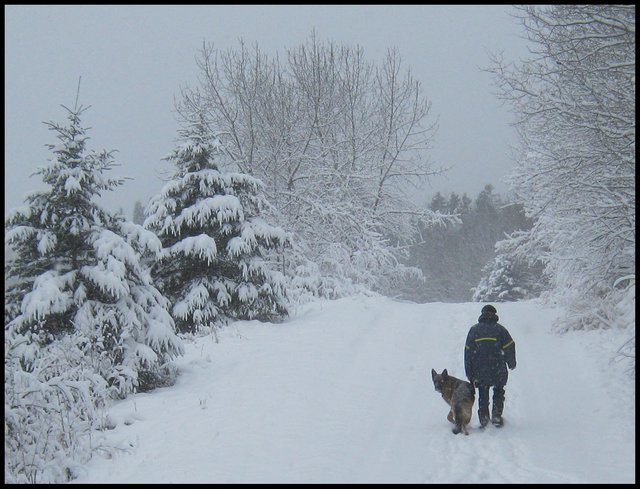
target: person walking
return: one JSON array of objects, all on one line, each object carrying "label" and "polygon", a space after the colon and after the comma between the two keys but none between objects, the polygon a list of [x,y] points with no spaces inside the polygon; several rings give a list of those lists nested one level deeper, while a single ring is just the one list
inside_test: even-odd
[{"label": "person walking", "polygon": [[[503,426],[503,414],[505,395],[505,387],[508,377],[507,367],[512,371],[516,366],[516,360],[515,343],[507,329],[498,322],[499,318],[495,307],[491,305],[485,305],[482,309],[477,323],[471,327],[468,333],[465,345],[464,356],[465,372],[467,377],[474,387],[478,389],[478,401],[479,405],[478,414],[481,427],[485,427],[491,419],[492,424],[498,427]],[[493,401],[490,419],[489,413],[489,391],[493,386]]]}]

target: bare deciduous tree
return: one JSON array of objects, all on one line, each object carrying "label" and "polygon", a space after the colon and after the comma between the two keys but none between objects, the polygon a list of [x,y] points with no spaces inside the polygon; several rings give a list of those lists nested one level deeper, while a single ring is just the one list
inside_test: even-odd
[{"label": "bare deciduous tree", "polygon": [[251,49],[241,42],[239,48],[219,53],[210,45],[204,45],[197,58],[201,77],[197,88],[184,90],[178,109],[181,114],[191,113],[197,108],[205,110],[212,127],[227,149],[229,162],[242,171],[261,179],[283,226],[295,231],[304,244],[306,257],[319,265],[323,273],[339,275],[380,288],[379,278],[398,265],[398,243],[414,235],[412,227],[416,219],[433,220],[433,215],[418,209],[411,203],[409,187],[441,171],[432,168],[425,155],[436,129],[436,121],[430,121],[430,104],[423,95],[420,84],[403,65],[398,51],[389,50],[379,67],[366,60],[362,48],[320,42],[313,33],[308,42],[287,51],[283,62],[278,56],[269,57],[256,46]]}]

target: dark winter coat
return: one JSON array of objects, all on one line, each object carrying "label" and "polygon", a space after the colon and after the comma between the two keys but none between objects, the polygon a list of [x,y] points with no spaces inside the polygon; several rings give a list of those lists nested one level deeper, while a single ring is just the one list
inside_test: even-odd
[{"label": "dark winter coat", "polygon": [[477,385],[506,386],[508,375],[507,366],[511,369],[516,368],[516,361],[515,344],[510,334],[506,328],[498,323],[499,318],[495,313],[485,312],[478,318],[478,323],[470,328],[466,341],[464,358],[466,376]]}]

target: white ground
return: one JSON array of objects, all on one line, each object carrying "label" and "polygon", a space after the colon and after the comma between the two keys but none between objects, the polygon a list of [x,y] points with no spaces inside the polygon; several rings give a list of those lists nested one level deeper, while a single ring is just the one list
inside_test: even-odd
[{"label": "white ground", "polygon": [[635,483],[635,380],[611,356],[633,331],[574,332],[559,336],[550,332],[551,321],[558,312],[533,302],[496,304],[501,321],[510,331],[516,343],[517,363],[506,388],[505,426],[500,429],[490,426],[481,432],[475,413],[469,436],[451,434],[447,405],[433,387],[430,371],[447,368],[450,374],[464,379],[463,350],[468,328],[477,320],[482,304],[412,304],[381,298],[358,297],[303,306],[286,323],[275,325],[241,321],[226,329],[219,344],[205,337],[187,345],[187,353],[177,361],[182,373],[175,386],[133,396],[112,406],[108,414],[118,426],[107,433],[108,444],[121,448],[113,458],[95,457],[87,466],[78,468],[75,483],[592,483]]}]

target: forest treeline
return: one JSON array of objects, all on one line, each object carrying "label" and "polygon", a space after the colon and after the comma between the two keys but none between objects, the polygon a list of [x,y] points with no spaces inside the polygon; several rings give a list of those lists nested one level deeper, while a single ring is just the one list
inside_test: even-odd
[{"label": "forest treeline", "polygon": [[523,206],[496,193],[492,185],[488,183],[474,199],[452,192],[447,196],[437,192],[427,207],[433,211],[457,216],[460,220],[454,224],[431,227],[417,226],[415,241],[411,248],[407,264],[418,267],[422,273],[420,279],[408,280],[401,289],[400,297],[419,302],[465,302],[475,300],[501,302],[537,298],[547,285],[540,265],[519,261],[507,264],[504,256],[496,253],[496,244],[517,231],[530,231],[533,221],[526,216]]}]

